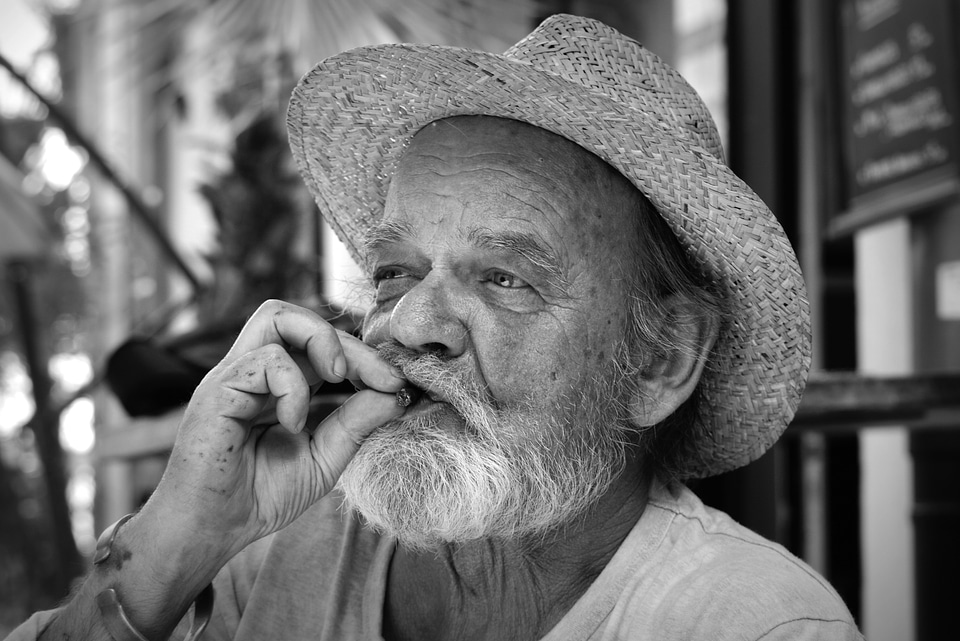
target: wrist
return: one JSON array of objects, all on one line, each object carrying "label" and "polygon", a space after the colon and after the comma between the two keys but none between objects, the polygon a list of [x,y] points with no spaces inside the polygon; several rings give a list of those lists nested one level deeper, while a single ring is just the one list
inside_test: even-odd
[{"label": "wrist", "polygon": [[158,570],[177,569],[167,567],[167,558],[182,559],[190,574],[207,573],[212,577],[234,556],[257,538],[249,521],[249,510],[233,510],[230,498],[221,494],[213,495],[210,489],[197,490],[196,484],[187,484],[172,474],[165,474],[157,488],[129,527],[148,533],[156,549],[162,551],[161,559],[163,566]]},{"label": "wrist", "polygon": [[[209,620],[213,605],[212,576],[204,583],[205,574],[196,572],[172,579],[163,572],[158,571],[159,566],[154,562],[158,555],[149,553],[148,537],[124,532],[128,527],[132,528],[137,519],[136,515],[127,515],[105,529],[98,541],[94,557],[95,575],[100,575],[96,601],[104,626],[115,641],[145,641],[165,637],[178,622],[197,594],[192,624],[187,639],[197,639]],[[184,567],[175,554],[173,559],[167,558],[166,572],[175,567]],[[199,578],[201,587],[197,590],[196,583]]]}]

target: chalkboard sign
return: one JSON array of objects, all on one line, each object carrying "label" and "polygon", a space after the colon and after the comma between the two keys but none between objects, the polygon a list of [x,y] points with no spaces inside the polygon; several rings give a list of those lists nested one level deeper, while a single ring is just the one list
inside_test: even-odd
[{"label": "chalkboard sign", "polygon": [[951,39],[952,17],[947,0],[844,0],[842,7],[842,48],[845,90],[843,110],[846,139],[844,149],[847,193],[853,206],[866,195],[891,192],[889,187],[928,174],[942,174],[946,168],[954,167],[958,159],[957,141],[954,47]]}]

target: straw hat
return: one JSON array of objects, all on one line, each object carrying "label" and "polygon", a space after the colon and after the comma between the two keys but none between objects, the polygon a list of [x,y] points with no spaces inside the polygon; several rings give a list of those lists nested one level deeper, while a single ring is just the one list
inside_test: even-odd
[{"label": "straw hat", "polygon": [[619,170],[656,206],[697,265],[723,288],[732,312],[720,335],[701,383],[701,415],[708,432],[700,440],[697,456],[684,464],[686,477],[705,477],[733,469],[756,459],[773,444],[793,417],[801,398],[810,362],[809,312],[799,265],[781,226],[763,202],[725,165],[717,130],[702,100],[679,74],[637,43],[598,21],[567,15],[555,15],[502,55],[442,46],[405,44],[363,47],[325,59],[302,78],[293,95],[287,117],[291,145],[298,167],[324,216],[356,259],[365,233],[381,217],[387,188],[401,155],[414,133],[432,121],[457,115],[488,115],[524,121],[573,140]]}]

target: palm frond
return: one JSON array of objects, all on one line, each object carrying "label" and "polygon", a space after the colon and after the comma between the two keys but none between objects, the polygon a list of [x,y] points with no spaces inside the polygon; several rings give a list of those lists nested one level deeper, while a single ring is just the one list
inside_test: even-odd
[{"label": "palm frond", "polygon": [[[322,58],[360,45],[405,41],[435,43],[501,51],[528,32],[537,9],[536,0],[98,0],[85,0],[73,19],[82,20],[98,15],[124,27],[121,36],[109,44],[123,54],[107,57],[119,61],[122,68],[105,70],[106,74],[132,84],[141,95],[158,97],[158,104],[179,98],[185,80],[209,69],[216,69],[224,93],[237,88],[238,97],[251,103],[245,108],[234,107],[234,116],[244,112],[246,122],[257,109],[256,103],[277,104],[277,92],[286,91],[295,79]],[[264,78],[281,74],[285,77],[259,81],[264,95],[256,98],[256,78],[238,77],[240,72]],[[190,31],[202,33],[202,37],[187,42]]]}]

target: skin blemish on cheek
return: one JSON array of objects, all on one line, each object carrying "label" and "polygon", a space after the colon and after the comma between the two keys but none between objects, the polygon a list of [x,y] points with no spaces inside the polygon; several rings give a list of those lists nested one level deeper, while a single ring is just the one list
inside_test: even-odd
[{"label": "skin blemish on cheek", "polygon": [[583,355],[584,361],[591,361],[595,363],[601,363],[605,361],[606,355],[605,350],[596,350],[589,348],[583,350]]}]

